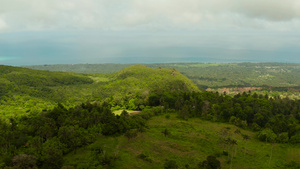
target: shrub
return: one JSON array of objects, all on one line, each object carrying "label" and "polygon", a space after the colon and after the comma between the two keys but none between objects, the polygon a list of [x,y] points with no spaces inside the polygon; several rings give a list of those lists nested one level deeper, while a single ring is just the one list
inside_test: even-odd
[{"label": "shrub", "polygon": [[285,168],[294,169],[299,169],[300,168],[300,164],[298,164],[298,163],[294,161],[291,161],[285,165]]},{"label": "shrub", "polygon": [[179,168],[177,164],[176,165],[176,161],[172,160],[167,160],[164,165],[164,168],[167,169],[178,169]]},{"label": "shrub", "polygon": [[300,143],[300,133],[297,133],[297,134],[291,137],[289,141],[290,143],[295,144]]},{"label": "shrub", "polygon": [[279,134],[278,135],[276,139],[277,142],[283,143],[287,143],[289,139],[288,134],[288,132],[284,132]]},{"label": "shrub", "polygon": [[259,140],[269,142],[274,142],[276,138],[276,134],[270,129],[266,129],[262,130],[261,132],[259,132],[258,136]]},{"label": "shrub", "polygon": [[37,169],[36,162],[36,157],[32,155],[23,154],[19,154],[21,155],[14,156],[12,160],[13,165],[13,169],[22,168],[26,168]]},{"label": "shrub", "polygon": [[198,165],[199,168],[204,169],[219,169],[221,168],[221,164],[219,160],[218,161],[216,157],[211,155],[212,156],[207,156],[207,159],[202,162],[201,164],[201,161]]},{"label": "shrub", "polygon": [[139,156],[137,157],[141,159],[149,162],[152,163],[152,159],[147,155],[146,155],[143,153],[142,153],[138,155]]}]

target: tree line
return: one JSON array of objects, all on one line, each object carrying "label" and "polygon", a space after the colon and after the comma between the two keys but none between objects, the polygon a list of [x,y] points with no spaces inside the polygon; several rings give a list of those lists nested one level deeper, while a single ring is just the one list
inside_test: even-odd
[{"label": "tree line", "polygon": [[[86,102],[71,108],[67,108],[60,104],[50,110],[42,112],[38,114],[34,113],[16,118],[0,119],[0,167],[20,168],[19,165],[28,165],[32,168],[36,167],[41,168],[61,168],[63,164],[63,155],[72,152],[76,153],[78,148],[93,143],[100,136],[111,136],[124,134],[129,140],[137,135],[135,133],[144,131],[146,126],[146,120],[153,116],[166,112],[172,112],[177,113],[179,118],[185,119],[192,118],[201,118],[213,121],[228,122],[240,127],[258,131],[258,139],[267,142],[291,143],[293,144],[300,143],[300,100],[293,100],[286,98],[282,99],[278,97],[272,99],[267,95],[259,95],[249,92],[236,95],[233,97],[223,94],[208,92],[194,92],[174,91],[168,92],[163,91],[159,92],[153,92],[142,102],[131,102],[136,109],[142,109],[142,114],[131,116],[124,110],[121,115],[116,115],[112,113],[111,109],[115,106],[116,102]],[[110,158],[103,156],[103,161],[99,165],[107,164]],[[96,152],[101,152],[101,149],[97,149]],[[121,107],[125,105],[116,105]]]},{"label": "tree line", "polygon": [[145,125],[145,120],[140,116],[129,116],[127,112],[123,111],[121,115],[114,115],[111,111],[109,105],[105,103],[100,104],[96,103],[92,104],[87,102],[73,108],[67,109],[62,104],[58,104],[55,108],[49,111],[38,114],[32,114],[27,116],[23,116],[17,119],[11,117],[8,121],[0,120],[0,167],[21,168],[25,166],[28,166],[32,168],[43,168],[48,169],[61,168],[63,164],[63,155],[72,151],[75,153],[78,148],[92,143],[101,135],[107,136],[123,134],[134,129],[138,131],[142,131]]},{"label": "tree line", "polygon": [[149,97],[149,105],[154,106],[161,106],[165,109],[175,109],[178,113],[178,117],[185,119],[194,117],[198,117],[213,121],[228,122],[243,128],[248,128],[259,132],[258,138],[263,141],[272,142],[279,142],[284,143],[288,142],[293,143],[300,143],[300,127],[299,123],[300,117],[300,100],[292,100],[288,98],[280,98],[278,97],[272,98],[267,95],[257,95],[259,94],[249,92],[247,93],[238,94],[233,97],[229,96],[224,93],[223,94],[208,92],[199,93],[195,92],[189,93],[184,92],[180,93],[179,92],[167,93],[152,93]]}]

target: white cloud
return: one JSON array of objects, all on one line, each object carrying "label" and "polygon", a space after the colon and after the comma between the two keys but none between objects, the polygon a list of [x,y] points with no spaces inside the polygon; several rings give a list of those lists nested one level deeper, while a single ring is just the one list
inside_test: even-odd
[{"label": "white cloud", "polygon": [[0,19],[0,30],[7,29],[11,31],[42,30],[57,30],[80,29],[113,30],[121,30],[142,29],[146,30],[159,29],[185,29],[189,30],[208,29],[254,29],[289,30],[300,29],[300,4],[299,0],[212,0],[208,1],[192,0],[128,0],[121,1],[117,0],[42,0],[2,0],[0,8],[0,16],[5,15],[5,20]]},{"label": "white cloud", "polygon": [[6,22],[5,23],[5,19],[4,21],[0,16],[0,33],[6,31],[8,28],[8,26]]}]

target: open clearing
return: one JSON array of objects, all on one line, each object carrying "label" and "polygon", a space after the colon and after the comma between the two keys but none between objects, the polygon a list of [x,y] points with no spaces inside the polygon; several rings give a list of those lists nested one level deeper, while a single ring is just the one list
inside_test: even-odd
[{"label": "open clearing", "polygon": [[[130,110],[125,110],[130,114],[128,115],[133,115],[138,114],[142,111]],[[117,110],[113,112],[115,115],[121,115],[121,114],[123,110]]]}]

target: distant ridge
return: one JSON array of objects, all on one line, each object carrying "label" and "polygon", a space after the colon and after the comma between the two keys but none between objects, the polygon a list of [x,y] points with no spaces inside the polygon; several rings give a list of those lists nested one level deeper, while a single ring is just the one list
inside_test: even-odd
[{"label": "distant ridge", "polygon": [[[295,88],[300,88],[300,64],[294,63],[254,63],[246,62],[244,63],[166,63],[146,64],[142,64],[152,68],[174,68],[186,76],[201,88],[210,88],[255,87],[259,87],[286,88],[281,90],[285,90],[290,87]],[[117,72],[126,67],[132,66],[134,64],[79,64],[77,65],[53,65],[31,66],[27,66],[25,67],[36,69],[54,71],[74,72],[81,73],[95,73],[108,74]]]}]

